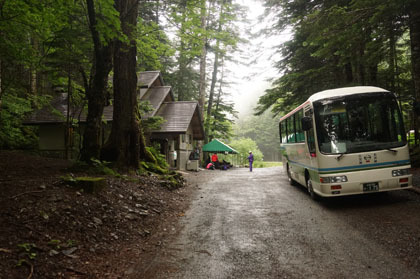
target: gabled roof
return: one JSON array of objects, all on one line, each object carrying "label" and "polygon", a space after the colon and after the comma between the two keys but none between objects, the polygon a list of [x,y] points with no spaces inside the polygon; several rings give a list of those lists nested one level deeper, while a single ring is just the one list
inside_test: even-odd
[{"label": "gabled roof", "polygon": [[202,147],[202,151],[206,152],[223,153],[227,152],[228,153],[233,154],[237,154],[238,152],[234,149],[228,145],[216,139],[214,139],[209,143],[207,144]]},{"label": "gabled roof", "polygon": [[160,83],[159,85],[162,86],[164,85],[162,75],[161,77],[160,71],[146,71],[144,72],[140,72],[137,77],[138,79],[137,85],[141,88],[150,88],[153,84],[153,83],[159,79]]},{"label": "gabled roof", "polygon": [[[163,80],[159,71],[151,71],[149,72],[143,72],[139,74],[139,82],[143,87],[142,89],[147,91],[141,97],[140,101],[149,101],[154,110],[141,117],[147,118],[153,116],[162,116],[166,121],[162,126],[162,130],[152,131],[156,133],[186,133],[191,124],[193,131],[194,138],[200,140],[204,139],[204,128],[202,122],[202,117],[199,109],[198,102],[175,102],[172,92],[171,87],[167,86],[163,86]],[[32,115],[24,124],[32,125],[43,124],[54,124],[65,123],[67,112],[67,94],[58,94],[51,103],[51,106],[47,106],[40,110],[33,113]],[[74,119],[78,119],[82,122],[86,122],[87,111],[82,110],[82,108],[70,108],[70,116]],[[113,121],[113,106],[104,106],[103,119],[106,121]],[[56,113],[51,112],[53,108]]]},{"label": "gabled roof", "polygon": [[[49,124],[62,123],[66,122],[67,112],[68,114],[67,97],[67,93],[58,93],[52,100],[50,104],[31,114],[29,118],[22,123],[27,124]],[[77,119],[79,116],[86,119],[86,115],[81,111],[81,108],[69,107],[69,116]]]},{"label": "gabled roof", "polygon": [[160,86],[158,87],[153,87],[149,89],[148,89],[147,93],[142,96],[140,101],[149,101],[153,108],[153,111],[150,112],[144,115],[142,115],[142,117],[146,118],[154,116],[160,107],[163,102],[169,102],[174,101],[174,99],[171,88],[170,86]]},{"label": "gabled roof", "polygon": [[202,123],[202,119],[199,108],[198,102],[192,101],[179,101],[177,102],[167,102],[163,103],[156,115],[162,117],[166,120],[161,126],[160,130],[154,131],[152,132],[157,133],[186,133],[190,125],[192,125],[193,132],[194,138],[200,140],[204,139],[204,128]]},{"label": "gabled roof", "polygon": [[[48,124],[57,124],[66,122],[67,114],[67,94],[58,94],[52,101],[50,106],[44,106],[43,108],[32,113],[29,118],[24,121],[23,120],[23,124],[31,125]],[[69,115],[72,119],[76,119],[82,122],[86,122],[87,115],[87,111],[79,107],[69,107]],[[103,119],[106,121],[113,121],[113,106],[105,106],[103,113]]]},{"label": "gabled roof", "polygon": [[[164,84],[160,71],[147,71],[138,73],[138,85],[146,90],[146,94],[141,95],[142,99],[149,100],[155,109],[151,114],[145,117],[149,117],[155,114],[157,109],[162,102],[167,101],[175,101],[170,87],[159,86]],[[65,123],[67,114],[67,93],[62,93],[54,96],[50,106],[46,106],[41,109],[34,112],[24,123],[30,125]],[[80,120],[80,122],[86,122],[87,112],[80,107],[71,107],[69,110],[69,114],[71,118]],[[113,121],[113,106],[105,106],[103,114],[103,119],[107,121]],[[155,87],[151,85],[159,84],[160,85]],[[157,95],[153,97],[152,93],[156,93]],[[170,97],[166,96],[170,93]]]}]

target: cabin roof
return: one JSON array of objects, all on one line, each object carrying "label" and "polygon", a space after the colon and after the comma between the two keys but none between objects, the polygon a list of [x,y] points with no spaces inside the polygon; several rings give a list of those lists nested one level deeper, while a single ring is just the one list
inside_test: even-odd
[{"label": "cabin roof", "polygon": [[153,108],[153,110],[141,116],[146,118],[154,116],[164,101],[174,101],[174,99],[171,88],[170,86],[159,86],[157,87],[153,87],[149,89],[148,89],[147,93],[142,96],[140,101],[149,101]]},{"label": "cabin roof", "polygon": [[160,130],[154,131],[152,132],[157,133],[186,133],[191,123],[192,126],[194,138],[200,140],[204,139],[204,131],[202,123],[202,119],[201,114],[199,108],[198,102],[194,101],[179,101],[177,102],[167,102],[163,103],[161,107],[155,115],[163,117],[166,120],[161,126]]},{"label": "cabin roof", "polygon": [[[192,126],[194,138],[200,140],[204,139],[204,130],[202,122],[202,118],[199,107],[198,102],[194,101],[186,102],[175,102],[171,87],[169,86],[163,86],[163,80],[159,71],[150,71],[146,72],[141,72],[138,77],[139,82],[141,89],[147,92],[141,95],[140,101],[149,101],[153,108],[151,112],[141,115],[145,119],[154,116],[162,116],[166,121],[162,126],[162,130],[154,131],[152,133],[180,133],[186,133],[190,125]],[[54,97],[51,104],[33,113],[24,123],[28,125],[53,124],[65,123],[67,114],[67,94],[61,93]],[[81,123],[86,122],[87,111],[80,107],[69,107],[69,116],[74,119],[78,119]],[[104,107],[103,116],[103,120],[108,121],[113,121],[113,105]]]},{"label": "cabin roof", "polygon": [[164,85],[162,75],[161,77],[160,71],[147,71],[143,72],[140,72],[137,77],[138,81],[137,80],[137,85],[141,88],[150,88],[156,80],[159,80],[160,81],[160,85]]},{"label": "cabin roof", "polygon": [[50,104],[45,106],[39,110],[31,114],[28,119],[24,121],[24,124],[48,124],[61,123],[66,122],[67,112],[71,118],[79,119],[77,118],[82,117],[86,118],[81,108],[70,106],[68,110],[67,101],[67,93],[58,93],[52,100]]}]

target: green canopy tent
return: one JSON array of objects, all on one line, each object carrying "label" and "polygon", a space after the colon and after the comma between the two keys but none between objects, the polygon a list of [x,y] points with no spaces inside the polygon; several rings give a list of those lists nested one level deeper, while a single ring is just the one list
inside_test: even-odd
[{"label": "green canopy tent", "polygon": [[210,142],[202,147],[202,151],[205,152],[214,153],[233,154],[238,154],[240,153],[228,145],[216,139],[215,139]]}]

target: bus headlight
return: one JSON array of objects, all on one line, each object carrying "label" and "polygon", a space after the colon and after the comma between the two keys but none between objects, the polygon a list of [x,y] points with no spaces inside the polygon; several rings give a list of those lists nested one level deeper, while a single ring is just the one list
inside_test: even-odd
[{"label": "bus headlight", "polygon": [[392,176],[394,177],[399,176],[409,175],[410,171],[409,173],[409,169],[401,169],[397,170],[393,170],[392,172]]},{"label": "bus headlight", "polygon": [[323,183],[333,183],[346,182],[348,181],[346,176],[344,175],[340,176],[336,176],[326,177],[320,177],[320,182]]}]

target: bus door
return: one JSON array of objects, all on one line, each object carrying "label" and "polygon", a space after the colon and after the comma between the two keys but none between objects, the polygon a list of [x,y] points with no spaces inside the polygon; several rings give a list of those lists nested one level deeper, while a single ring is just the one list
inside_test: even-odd
[{"label": "bus door", "polygon": [[[316,148],[315,137],[313,121],[313,111],[310,107],[306,107],[305,110],[304,115],[307,122],[311,123],[310,124],[308,129],[308,125],[304,130],[305,130],[306,143],[308,152],[308,156],[310,160],[310,165],[313,167],[317,166],[316,165],[316,155],[317,157]],[[306,124],[302,123],[302,127]],[[303,118],[302,122],[306,121],[304,119]]]}]

